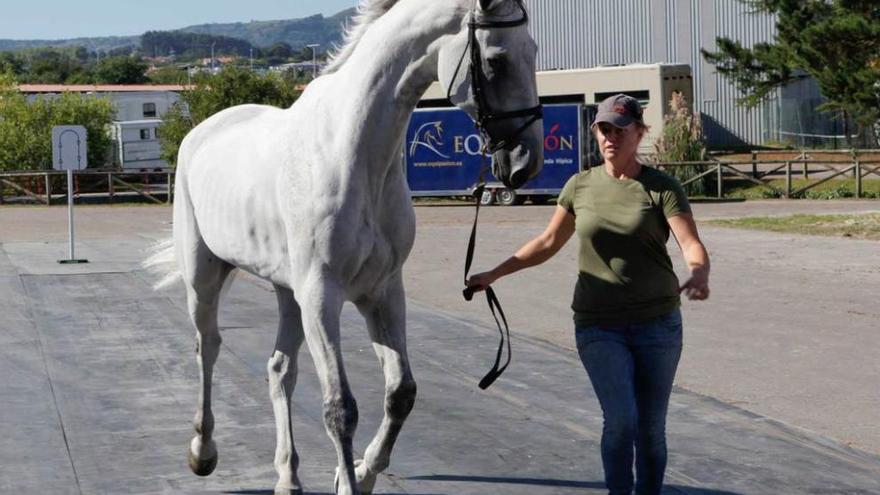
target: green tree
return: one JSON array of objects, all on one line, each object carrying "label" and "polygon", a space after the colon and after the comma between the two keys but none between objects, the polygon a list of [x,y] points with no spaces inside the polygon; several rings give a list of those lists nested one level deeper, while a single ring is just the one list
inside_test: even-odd
[{"label": "green tree", "polygon": [[[797,79],[808,76],[814,78],[827,102],[820,109],[834,112],[843,120],[845,127],[851,119],[860,127],[873,126],[880,118],[880,3],[875,0],[739,0],[757,11],[776,15],[778,32],[773,43],[759,43],[748,49],[738,42],[727,38],[717,38],[719,52],[702,51],[704,57],[717,68],[718,72],[731,79],[744,95],[739,102],[749,107],[754,107],[773,94],[776,89]],[[849,139],[850,133],[846,127],[845,132]]]},{"label": "green tree", "polygon": [[16,76],[23,74],[25,69],[25,62],[16,54],[12,52],[0,52],[0,73],[9,73]]},{"label": "green tree", "polygon": [[97,83],[108,84],[142,84],[148,81],[146,74],[147,66],[142,59],[128,56],[117,56],[104,59],[97,65],[95,72],[95,79]]},{"label": "green tree", "polygon": [[293,56],[293,50],[290,45],[284,42],[277,42],[272,45],[264,49],[264,54],[269,57],[272,57],[280,59],[287,59]]},{"label": "green tree", "polygon": [[149,72],[148,76],[151,83],[156,84],[178,84],[180,85],[188,83],[188,78],[187,69],[174,66],[168,65]]},{"label": "green tree", "polygon": [[26,51],[24,56],[28,61],[25,73],[21,76],[25,82],[49,84],[63,84],[73,74],[81,69],[81,63],[69,52],[50,47]]},{"label": "green tree", "polygon": [[30,102],[18,90],[14,78],[9,74],[0,74],[0,170],[28,170],[49,169],[52,165],[51,134],[52,127],[58,125],[83,125],[88,131],[88,162],[91,167],[103,167],[110,144],[110,137],[107,130],[115,114],[115,109],[110,100],[67,93],[56,98],[40,99]]},{"label": "green tree", "polygon": [[176,164],[178,150],[186,134],[202,121],[222,110],[237,105],[250,103],[271,105],[283,108],[290,107],[300,94],[293,80],[276,74],[259,75],[243,68],[228,67],[217,75],[200,74],[194,81],[195,87],[181,94],[182,104],[176,105],[164,115],[159,133],[162,146],[162,158],[172,164]]},{"label": "green tree", "polygon": [[[670,113],[665,117],[662,132],[654,144],[655,150],[655,158],[658,163],[705,161],[707,152],[699,116],[691,112],[685,97],[679,93],[675,91],[670,102]],[[705,166],[698,165],[688,166],[671,166],[668,172],[683,183],[700,174],[705,173]],[[692,196],[705,195],[708,190],[708,179],[706,175],[701,179],[697,179],[685,186],[687,193]]]}]

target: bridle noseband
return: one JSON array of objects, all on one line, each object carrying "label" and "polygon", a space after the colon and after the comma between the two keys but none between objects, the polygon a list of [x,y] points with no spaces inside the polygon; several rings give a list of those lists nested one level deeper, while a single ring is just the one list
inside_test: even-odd
[{"label": "bridle noseband", "polygon": [[[487,100],[483,85],[487,78],[482,68],[482,55],[479,43],[477,39],[477,31],[481,29],[504,29],[517,27],[528,23],[528,14],[521,0],[515,0],[522,13],[521,19],[510,21],[478,21],[475,6],[468,23],[468,43],[448,87],[447,98],[451,100],[451,91],[457,77],[466,54],[470,51],[470,65],[471,87],[476,103],[476,111],[475,126],[483,138],[484,144],[483,149],[485,153],[493,154],[515,140],[530,126],[543,118],[542,105],[514,111],[498,112],[493,111]],[[502,137],[494,136],[489,126],[492,122],[526,117],[529,119],[511,135]]]}]

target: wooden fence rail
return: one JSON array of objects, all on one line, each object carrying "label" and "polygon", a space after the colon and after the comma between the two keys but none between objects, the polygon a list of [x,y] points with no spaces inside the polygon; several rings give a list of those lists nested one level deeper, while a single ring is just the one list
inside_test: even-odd
[{"label": "wooden fence rail", "polygon": [[[699,167],[705,170],[682,183],[686,185],[708,175],[716,174],[716,197],[724,198],[724,181],[731,177],[747,181],[774,191],[785,198],[801,197],[805,192],[833,179],[850,173],[855,180],[855,198],[861,198],[863,194],[863,180],[872,174],[880,177],[880,160],[862,160],[856,159],[851,162],[820,160],[802,158],[790,160],[726,161],[672,162],[655,164],[658,168],[665,169],[677,167]],[[793,178],[796,173],[802,173],[804,179],[809,180],[810,176],[821,176],[805,186],[793,189]],[[784,190],[770,183],[777,175],[782,175],[785,180]],[[797,165],[803,169],[799,172],[794,170]],[[759,170],[759,165],[768,168],[768,170]],[[745,173],[742,169],[750,170]]]},{"label": "wooden fence rail", "polygon": [[[802,197],[805,192],[838,177],[851,175],[855,180],[855,198],[863,197],[863,182],[866,177],[873,175],[880,179],[880,159],[843,161],[835,161],[801,158],[788,160],[762,160],[732,161],[714,160],[694,162],[672,162],[654,164],[661,169],[691,166],[701,167],[702,171],[682,183],[686,185],[714,174],[717,198],[725,198],[725,181],[744,180],[771,190],[786,198]],[[167,168],[145,172],[137,171],[90,169],[74,172],[75,196],[80,198],[89,196],[106,197],[110,203],[123,194],[139,196],[157,204],[172,203],[173,197],[174,169]],[[4,188],[19,193],[18,200],[24,199],[48,205],[66,198],[65,171],[19,171],[14,172],[0,172],[0,204],[4,203]],[[793,179],[796,174],[808,180],[813,177],[813,181],[803,187],[793,188]],[[784,188],[777,187],[770,181],[781,176],[786,180]]]},{"label": "wooden fence rail", "polygon": [[[173,197],[174,169],[167,168],[148,171],[139,171],[90,169],[74,172],[74,196],[78,198],[89,197],[106,197],[108,201],[112,202],[121,196],[139,196],[158,204],[172,203]],[[20,194],[19,198],[23,197],[42,204],[48,205],[66,198],[66,171],[28,171],[0,172],[0,204],[4,203],[4,189],[8,188]],[[56,188],[55,183],[63,185]]]}]

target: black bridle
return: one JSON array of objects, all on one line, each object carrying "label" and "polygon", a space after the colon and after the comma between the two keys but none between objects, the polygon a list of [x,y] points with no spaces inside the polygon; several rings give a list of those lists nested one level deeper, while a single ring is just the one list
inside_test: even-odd
[{"label": "black bridle", "polygon": [[[493,154],[516,140],[530,126],[543,118],[542,105],[515,111],[493,111],[487,100],[483,85],[487,78],[482,68],[482,56],[477,37],[477,29],[502,29],[522,26],[528,22],[528,14],[521,0],[515,0],[522,12],[522,18],[511,21],[477,21],[476,4],[468,24],[469,31],[468,43],[448,87],[447,98],[451,100],[452,87],[459,73],[466,54],[470,51],[470,65],[471,87],[476,103],[476,112],[475,125],[483,139],[482,152],[484,163],[481,169],[477,186],[473,193],[476,204],[476,209],[474,221],[468,244],[464,273],[465,287],[463,294],[465,300],[471,301],[475,291],[467,286],[468,275],[472,264],[476,241],[476,232],[481,198],[485,187],[484,174],[489,154]],[[505,316],[494,290],[490,287],[486,287],[485,292],[488,305],[498,328],[501,338],[493,367],[479,382],[480,389],[486,389],[505,371],[511,360],[510,330]],[[513,134],[499,139],[493,135],[489,125],[493,122],[519,118],[528,118]],[[503,366],[501,362],[506,346],[507,356]]]},{"label": "black bridle", "polygon": [[[517,6],[521,9],[522,15],[520,19],[509,21],[477,21],[476,4],[468,21],[468,42],[448,87],[447,98],[451,100],[452,89],[466,55],[470,52],[470,67],[471,89],[475,99],[476,107],[475,126],[483,138],[484,143],[483,154],[493,154],[515,140],[530,126],[543,118],[543,108],[540,104],[530,108],[512,111],[493,111],[487,100],[484,85],[488,79],[485,74],[482,67],[482,55],[477,36],[477,30],[514,28],[528,23],[528,14],[521,0],[516,0]],[[497,121],[516,119],[527,118],[526,122],[519,127],[513,134],[499,138],[493,134],[490,124]]]}]

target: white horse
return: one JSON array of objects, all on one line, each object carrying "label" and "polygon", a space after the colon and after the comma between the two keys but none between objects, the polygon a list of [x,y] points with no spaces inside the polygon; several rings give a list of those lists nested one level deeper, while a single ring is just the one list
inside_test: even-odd
[{"label": "white horse", "polygon": [[[538,106],[534,74],[536,47],[525,26],[526,14],[519,0],[364,0],[342,47],[321,76],[311,84],[289,110],[247,104],[220,112],[195,128],[182,143],[178,158],[173,216],[173,243],[151,257],[153,266],[172,260],[165,283],[181,276],[185,286],[190,316],[196,328],[201,384],[188,458],[191,469],[198,475],[210,475],[218,459],[211,405],[212,370],[221,345],[217,316],[221,288],[234,268],[242,269],[274,283],[280,312],[277,340],[267,367],[277,431],[274,464],[279,476],[275,493],[302,493],[291,422],[291,395],[296,382],[298,349],[306,341],[323,391],[324,424],[338,454],[337,489],[339,494],[370,494],[378,474],[388,466],[393,443],[414,403],[416,387],[408,362],[405,334],[405,297],[401,271],[414,240],[415,218],[400,158],[407,121],[426,88],[437,78],[449,87],[452,102],[482,121],[494,149],[494,175],[515,188],[539,172],[542,162],[542,127],[534,111],[508,111]],[[345,300],[353,302],[362,314],[385,375],[384,419],[360,461],[353,458],[352,444],[358,413],[343,366],[340,348],[340,313]],[[468,69],[472,58],[481,66]]]}]

